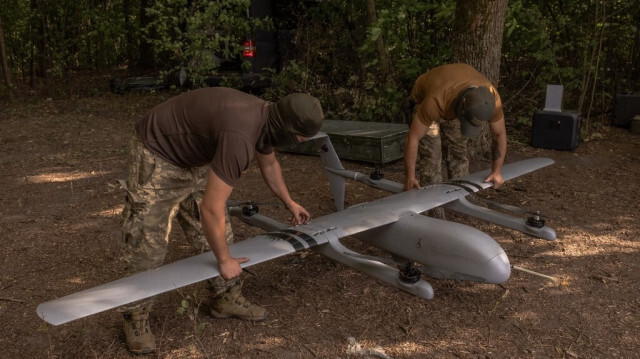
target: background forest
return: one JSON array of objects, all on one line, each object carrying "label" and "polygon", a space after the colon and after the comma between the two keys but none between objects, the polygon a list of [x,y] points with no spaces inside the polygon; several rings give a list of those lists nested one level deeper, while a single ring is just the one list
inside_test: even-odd
[{"label": "background forest", "polygon": [[[204,282],[160,295],[151,324],[159,346],[159,353],[138,358],[284,358],[364,358],[354,350],[382,348],[390,358],[639,358],[640,341],[640,244],[638,176],[640,172],[640,135],[611,124],[617,93],[640,92],[640,2],[636,0],[0,0],[0,275],[0,359],[134,358],[126,348],[120,313],[110,311],[60,326],[47,326],[36,314],[38,304],[126,276],[122,263],[121,216],[125,194],[115,180],[127,177],[128,145],[134,123],[152,107],[181,91],[207,85],[215,77],[225,86],[245,86],[228,72],[252,72],[256,61],[242,56],[253,47],[246,37],[259,32],[277,39],[279,60],[259,78],[270,79],[271,86],[248,89],[271,101],[290,91],[306,91],[320,98],[328,119],[407,123],[408,94],[417,76],[432,67],[454,61],[468,61],[495,82],[505,103],[510,162],[537,157],[551,158],[556,164],[506,183],[500,191],[484,191],[475,199],[500,202],[541,212],[558,234],[556,241],[537,240],[525,234],[449,211],[446,218],[486,233],[504,248],[512,264],[561,279],[556,283],[518,271],[500,285],[428,278],[436,295],[428,301],[388,286],[310,250],[256,265],[244,285],[250,301],[266,307],[271,313],[265,322],[211,319],[207,314]],[[564,108],[582,112],[581,145],[571,152],[530,147],[532,114],[544,106],[546,84],[564,84]],[[315,218],[335,212],[335,206],[318,158],[282,152],[277,154],[290,192]],[[254,161],[232,193],[235,200],[269,204],[275,201]],[[349,180],[345,194],[347,207],[378,199],[389,194]],[[181,230],[173,230],[167,264],[194,255]],[[388,255],[352,237],[342,243],[366,255]],[[129,79],[144,78],[144,92],[111,93]],[[234,219],[234,237],[242,241],[261,232]],[[290,215],[284,207],[264,205],[261,212],[284,223]],[[403,181],[402,162],[393,162],[382,168],[390,180]],[[371,174],[373,165],[344,160],[345,168]],[[489,161],[472,161],[472,172],[489,167]],[[256,16],[256,5],[269,7],[271,16]]]},{"label": "background forest", "polygon": [[[451,49],[458,29],[453,25],[457,7],[490,4],[496,1],[432,0],[374,0],[273,1],[273,16],[259,19],[247,17],[250,0],[163,0],[1,0],[0,4],[1,96],[8,99],[17,93],[40,93],[73,96],[99,93],[109,81],[77,81],[88,73],[127,76],[168,76],[180,69],[188,71],[192,78],[191,87],[204,85],[202,79],[220,69],[219,56],[233,57],[243,51],[242,40],[255,29],[277,30],[282,55],[271,86],[262,93],[268,100],[292,91],[304,91],[320,97],[331,118],[392,122],[407,122],[407,98],[415,78],[429,68],[459,59]],[[637,66],[640,54],[640,8],[637,1],[619,0],[511,0],[506,7],[501,45],[496,42],[500,56],[498,86],[505,101],[508,121],[512,134],[529,129],[532,113],[542,105],[546,83],[563,84],[565,88],[564,108],[580,111],[587,120],[582,134],[588,136],[609,118],[615,94],[637,91],[640,84],[640,71]]]}]

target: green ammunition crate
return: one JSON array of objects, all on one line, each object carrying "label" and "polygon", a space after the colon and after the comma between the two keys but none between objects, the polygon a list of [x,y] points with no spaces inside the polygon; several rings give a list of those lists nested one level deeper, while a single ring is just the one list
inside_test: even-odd
[{"label": "green ammunition crate", "polygon": [[[379,164],[383,164],[394,161],[403,157],[404,146],[409,127],[405,124],[399,124],[372,122],[332,120],[324,120],[321,131],[328,135],[340,159],[359,161]],[[291,148],[283,149],[284,151],[289,152],[308,154],[318,154],[315,145],[307,142]]]}]

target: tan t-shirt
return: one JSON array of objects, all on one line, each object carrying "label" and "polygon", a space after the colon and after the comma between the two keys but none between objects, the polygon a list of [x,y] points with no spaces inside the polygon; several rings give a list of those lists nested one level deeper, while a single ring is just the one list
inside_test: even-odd
[{"label": "tan t-shirt", "polygon": [[215,87],[190,91],[171,98],[150,110],[136,126],[137,135],[152,152],[170,163],[183,168],[200,167],[208,164],[219,177],[229,185],[233,185],[248,166],[254,155],[254,150],[262,129],[266,122],[270,103],[252,95],[234,89]]},{"label": "tan t-shirt", "polygon": [[416,115],[425,125],[430,126],[434,121],[437,122],[441,120],[452,120],[456,118],[455,109],[457,98],[461,92],[472,86],[487,86],[495,97],[495,110],[490,122],[495,122],[503,117],[503,112],[501,99],[497,91],[490,81],[471,66],[463,63],[444,65],[434,68],[418,77],[413,87],[411,95],[412,99],[416,104]]}]

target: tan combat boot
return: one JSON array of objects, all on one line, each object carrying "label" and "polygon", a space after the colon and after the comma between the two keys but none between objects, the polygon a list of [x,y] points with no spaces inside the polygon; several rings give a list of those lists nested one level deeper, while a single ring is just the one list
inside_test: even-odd
[{"label": "tan combat boot", "polygon": [[125,319],[123,327],[126,339],[127,349],[134,354],[146,354],[155,352],[156,348],[155,339],[150,329],[149,320],[150,306],[146,306],[139,309],[132,310],[132,311],[123,313],[124,319]]},{"label": "tan combat boot", "polygon": [[263,320],[267,316],[267,311],[263,308],[257,305],[252,304],[243,297],[241,291],[242,287],[242,283],[232,286],[229,290],[214,298],[210,309],[210,313],[213,317],[220,318],[237,318],[242,320],[255,321]]}]

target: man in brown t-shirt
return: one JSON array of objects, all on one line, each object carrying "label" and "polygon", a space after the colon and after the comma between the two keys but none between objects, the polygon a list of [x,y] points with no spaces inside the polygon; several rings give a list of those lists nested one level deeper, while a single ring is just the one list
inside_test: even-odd
[{"label": "man in brown t-shirt", "polygon": [[[405,166],[405,190],[411,190],[427,184],[441,182],[442,178],[441,164],[443,147],[447,150],[445,158],[449,179],[468,175],[467,139],[476,137],[480,133],[482,125],[487,121],[492,135],[492,170],[485,182],[493,182],[496,189],[502,185],[503,179],[501,174],[507,147],[505,123],[500,96],[489,80],[472,67],[466,64],[459,63],[444,65],[434,68],[418,77],[412,90],[411,96],[416,105],[405,146],[404,160]],[[420,149],[420,184],[416,178],[416,160]]]},{"label": "man in brown t-shirt", "polygon": [[[127,198],[123,212],[123,237],[127,245],[124,258],[129,274],[158,267],[164,262],[172,219],[176,217],[191,246],[202,252],[209,247],[217,259],[220,276],[211,281],[212,301],[210,312],[214,317],[234,317],[247,320],[262,320],[267,315],[264,309],[247,301],[242,295],[241,264],[250,259],[231,257],[227,246],[234,241],[225,206],[235,184],[255,157],[267,185],[293,215],[293,221],[297,224],[307,222],[310,216],[306,209],[292,199],[285,184],[279,163],[275,156],[274,147],[289,146],[307,140],[318,132],[324,118],[319,100],[305,94],[293,94],[273,103],[233,89],[219,87],[194,90],[174,97],[154,107],[135,126],[136,130],[131,142],[131,158],[128,178],[126,184]],[[155,352],[155,338],[151,335],[148,317],[153,300],[147,300],[121,309],[125,318],[124,328],[128,349],[137,354]]]}]

